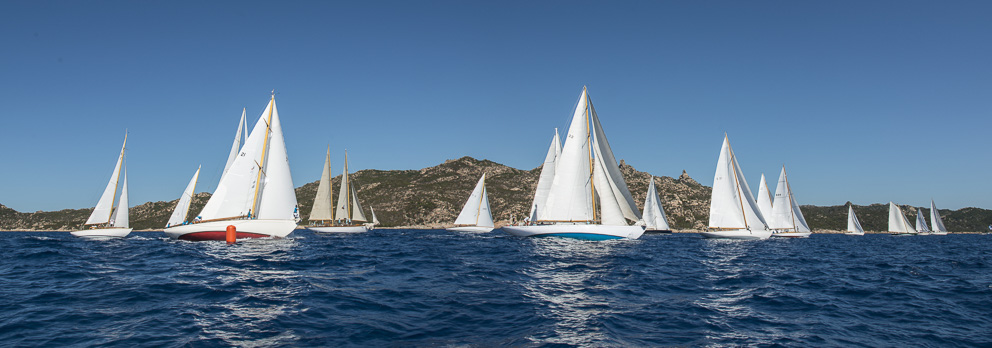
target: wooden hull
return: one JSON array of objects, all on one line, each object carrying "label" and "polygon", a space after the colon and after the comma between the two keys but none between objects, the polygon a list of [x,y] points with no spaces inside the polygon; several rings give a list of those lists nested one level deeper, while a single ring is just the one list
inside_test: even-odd
[{"label": "wooden hull", "polygon": [[125,238],[132,230],[132,228],[100,228],[98,229],[93,229],[70,232],[73,236],[89,239],[104,239]]},{"label": "wooden hull", "polygon": [[289,235],[296,227],[296,222],[292,220],[247,220],[240,220],[216,221],[169,227],[164,230],[165,234],[171,238],[175,239],[195,241],[222,240],[226,240],[226,232],[227,226],[231,225],[235,226],[237,232],[236,236],[238,239],[253,238],[283,238]]},{"label": "wooden hull", "polygon": [[576,224],[554,224],[550,225],[514,226],[505,226],[501,229],[512,235],[524,237],[559,237],[590,240],[627,239],[638,239],[644,232],[644,227],[640,226],[619,226]]}]

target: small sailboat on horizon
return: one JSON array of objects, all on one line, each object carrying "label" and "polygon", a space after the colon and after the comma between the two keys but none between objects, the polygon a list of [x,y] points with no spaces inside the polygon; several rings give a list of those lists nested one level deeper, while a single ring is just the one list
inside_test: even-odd
[{"label": "small sailboat on horizon", "polygon": [[917,235],[930,235],[932,234],[925,220],[922,207],[918,207],[917,212],[916,227]]},{"label": "small sailboat on horizon", "polygon": [[584,87],[573,114],[561,152],[555,162],[553,178],[543,207],[538,202],[532,206],[535,218],[522,225],[503,226],[503,230],[512,235],[524,237],[551,236],[595,240],[618,239],[622,238],[637,239],[644,233],[644,226],[630,225],[626,220],[640,221],[639,212],[620,171],[586,87]]},{"label": "small sailboat on horizon", "polygon": [[708,230],[699,233],[703,238],[714,239],[735,239],[750,240],[769,239],[772,233],[759,209],[743,175],[729,142],[729,137],[725,134],[716,169],[711,196],[711,203]]},{"label": "small sailboat on horizon", "polygon": [[476,185],[455,221],[453,226],[445,229],[449,231],[462,232],[491,232],[494,228],[494,224],[491,212],[487,191],[485,185],[485,180],[486,176],[484,173]]},{"label": "small sailboat on horizon", "polygon": [[656,189],[654,177],[652,175],[646,195],[642,216],[642,218],[645,223],[645,233],[672,233],[662,206]]},{"label": "small sailboat on horizon", "polygon": [[773,229],[772,237],[783,238],[807,238],[811,235],[811,231],[792,192],[784,165],[782,169],[776,190],[775,199],[772,205],[772,213],[770,217],[766,216],[769,224],[769,228]]},{"label": "small sailboat on horizon", "polygon": [[944,224],[940,215],[937,209],[933,200],[931,200],[930,220],[932,229],[932,235],[947,235],[948,231]]},{"label": "small sailboat on horizon", "polygon": [[890,201],[889,206],[888,231],[890,234],[898,236],[910,236],[917,235],[917,232],[903,213],[900,207]]},{"label": "small sailboat on horizon", "polygon": [[174,209],[173,213],[170,217],[165,228],[168,228],[174,225],[179,225],[188,224],[187,217],[195,192],[195,189],[201,168],[199,166],[187,186],[184,190]]},{"label": "small sailboat on horizon", "polygon": [[853,209],[853,204],[849,205],[847,231],[846,235],[864,235],[865,232],[860,223]]},{"label": "small sailboat on horizon", "polygon": [[[128,189],[125,156],[127,133],[112,175],[100,199],[84,225],[91,227],[88,229],[70,232],[73,236],[91,239],[106,239],[126,237],[132,230],[129,225]],[[118,200],[117,194],[120,183],[120,195]],[[116,199],[117,207],[113,206]]]},{"label": "small sailboat on horizon", "polygon": [[[346,150],[345,155],[340,187],[336,209],[332,212],[330,208],[332,192],[331,191],[329,149],[325,160],[325,164],[314,205],[314,209],[311,214],[311,225],[306,228],[321,233],[361,233],[369,231],[368,221],[359,202],[354,184],[350,178],[348,166],[348,155]],[[313,213],[317,213],[316,218]],[[374,221],[373,225],[378,222]]]}]

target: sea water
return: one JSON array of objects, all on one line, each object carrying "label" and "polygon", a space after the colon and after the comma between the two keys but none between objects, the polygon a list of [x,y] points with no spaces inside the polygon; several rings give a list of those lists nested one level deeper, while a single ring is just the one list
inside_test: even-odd
[{"label": "sea water", "polygon": [[992,346],[992,235],[925,236],[896,238],[884,235],[849,236],[815,234],[806,240],[718,241],[701,239],[696,234],[646,235],[638,240],[590,241],[554,238],[519,238],[497,231],[481,234],[426,230],[378,230],[363,234],[323,236],[299,229],[287,239],[249,240],[231,246],[220,242],[172,241],[159,232],[137,232],[121,240],[91,241],[51,232],[4,232],[0,234],[0,337],[3,346],[665,346],[783,345],[788,346]]}]

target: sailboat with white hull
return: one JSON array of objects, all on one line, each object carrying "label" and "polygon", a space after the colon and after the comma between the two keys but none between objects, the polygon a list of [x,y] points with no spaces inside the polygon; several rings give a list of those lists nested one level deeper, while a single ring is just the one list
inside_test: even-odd
[{"label": "sailboat with white hull", "polygon": [[853,210],[853,204],[849,206],[848,220],[847,235],[864,235],[865,232]]},{"label": "sailboat with white hull", "polygon": [[747,240],[768,239],[772,233],[759,209],[736,160],[727,136],[725,136],[716,169],[711,197],[711,204],[709,222],[709,228],[705,231],[699,233],[703,238],[720,239],[738,239]]},{"label": "sailboat with white hull", "polygon": [[489,201],[485,184],[485,174],[483,174],[454,223],[454,227],[445,228],[449,231],[464,232],[491,232],[494,228],[494,223],[491,213]]},{"label": "sailboat with white hull", "polygon": [[[345,157],[341,182],[336,210],[333,215],[325,211],[323,207],[315,219],[311,214],[311,221],[317,220],[322,222],[306,227],[313,231],[323,233],[361,233],[369,231],[369,225],[357,196],[356,190],[349,176],[347,151]],[[320,205],[326,204],[329,209],[331,196],[330,183],[329,153],[325,161],[326,185],[327,194],[325,199],[322,195]],[[321,183],[318,187],[318,195],[320,195],[321,189],[325,182],[324,175],[322,175]],[[315,199],[315,209],[317,204]],[[331,218],[326,220],[323,218]]]},{"label": "sailboat with white hull", "polygon": [[937,209],[933,200],[931,200],[930,220],[932,229],[932,235],[947,235],[948,231],[944,224],[940,215]]},{"label": "sailboat with white hull", "polygon": [[[91,239],[106,239],[126,237],[132,230],[129,225],[128,190],[125,155],[127,135],[125,135],[124,144],[118,158],[115,168],[103,194],[85,224],[89,229],[71,232],[73,236]],[[115,209],[114,204],[120,183],[120,195]]]},{"label": "sailboat with white hull", "polygon": [[926,222],[922,207],[917,208],[917,212],[916,227],[917,235],[930,235],[932,234],[930,229]]},{"label": "sailboat with white hull", "polygon": [[646,226],[645,233],[671,233],[672,231],[668,223],[656,189],[654,177],[652,175],[646,195],[642,216]]},{"label": "sailboat with white hull", "polygon": [[261,238],[265,237],[284,238],[294,231],[299,219],[298,208],[288,160],[282,128],[273,94],[268,104],[228,168],[222,175],[215,191],[193,223],[169,227],[164,230],[165,234],[174,239],[193,240],[225,240],[227,227],[235,226],[237,238]]},{"label": "sailboat with white hull", "polygon": [[783,166],[776,191],[774,203],[772,205],[772,213],[770,217],[766,216],[768,219],[769,227],[774,230],[773,237],[806,238],[811,235],[811,231],[793,195],[784,166]]},{"label": "sailboat with white hull", "polygon": [[644,226],[630,225],[627,221],[641,221],[640,214],[624,180],[587,91],[584,87],[575,110],[560,154],[555,161],[553,178],[543,208],[538,201],[533,207],[535,219],[522,226],[503,226],[503,230],[515,236],[552,236],[594,240],[617,239],[638,239],[644,232]]},{"label": "sailboat with white hull", "polygon": [[917,232],[903,213],[900,207],[891,202],[890,203],[889,207],[888,230],[892,235],[907,236],[917,235]]}]

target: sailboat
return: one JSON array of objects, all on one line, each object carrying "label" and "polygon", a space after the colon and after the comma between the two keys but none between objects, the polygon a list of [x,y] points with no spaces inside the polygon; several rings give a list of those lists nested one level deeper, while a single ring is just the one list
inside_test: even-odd
[{"label": "sailboat", "polygon": [[890,202],[889,209],[888,230],[893,235],[908,236],[918,234],[905,216],[900,208],[892,202]]},{"label": "sailboat", "polygon": [[541,174],[539,178],[529,218],[524,219],[528,221],[534,221],[538,220],[537,213],[538,209],[544,209],[555,175],[555,169],[557,165],[557,161],[562,152],[560,140],[557,127],[555,133],[543,164]]},{"label": "sailboat", "polygon": [[[127,177],[125,159],[125,154],[127,135],[125,135],[124,143],[113,172],[103,194],[85,224],[89,229],[71,232],[72,236],[94,239],[124,238],[133,230],[129,226],[128,193]],[[114,203],[120,183],[120,195],[115,209]]]},{"label": "sailboat", "polygon": [[705,231],[698,233],[704,238],[727,239],[742,239],[747,240],[768,239],[772,234],[753,197],[731,147],[726,133],[723,143],[717,165],[711,197],[711,204],[709,222],[709,228]]},{"label": "sailboat", "polygon": [[375,226],[379,225],[380,223],[376,216],[374,209],[371,205],[370,207],[370,211],[372,216],[372,221],[368,223],[365,224],[366,228],[370,231],[375,229]]},{"label": "sailboat", "polygon": [[199,166],[178,201],[176,206],[165,227],[168,228],[174,225],[178,225],[187,224],[187,216],[194,195],[199,173],[201,168]]},{"label": "sailboat", "polygon": [[[316,219],[311,215],[311,221],[330,217],[330,220],[318,225],[307,227],[312,231],[324,233],[358,233],[367,232],[369,228],[366,223],[367,219],[364,214],[354,186],[349,177],[347,152],[346,151],[341,182],[336,209],[332,215],[322,210]],[[330,208],[330,178],[329,155],[325,163],[325,172],[320,182],[323,186],[326,178],[327,191],[326,198],[320,196],[321,204],[327,204]],[[318,196],[322,187],[318,186]],[[315,197],[315,208],[317,203]]]},{"label": "sailboat", "polygon": [[770,218],[772,214],[773,203],[773,199],[769,189],[767,185],[765,177],[762,172],[759,185],[758,195],[756,198],[756,203],[763,217]]},{"label": "sailboat", "polygon": [[671,229],[668,223],[656,189],[654,177],[652,175],[646,195],[642,216],[646,226],[645,233],[672,233]]},{"label": "sailboat", "polygon": [[494,228],[494,223],[491,213],[489,201],[485,184],[485,174],[483,174],[468,199],[466,203],[454,222],[455,226],[447,228],[448,231],[465,232],[491,232]]},{"label": "sailboat", "polygon": [[775,193],[775,200],[772,206],[772,214],[768,219],[769,227],[774,230],[773,237],[779,237],[806,238],[810,236],[811,231],[802,213],[798,204],[794,198],[786,173],[785,167],[783,166]]},{"label": "sailboat", "polygon": [[947,235],[948,232],[936,207],[933,200],[931,200],[930,218],[932,230],[932,235]]},{"label": "sailboat", "polygon": [[853,204],[849,206],[848,220],[847,235],[864,235],[865,232],[860,223],[853,209]]},{"label": "sailboat", "polygon": [[288,160],[282,128],[273,93],[272,97],[250,133],[246,138],[227,170],[223,173],[215,191],[197,217],[189,224],[174,226],[164,229],[165,234],[174,239],[193,240],[225,240],[227,226],[235,226],[237,238],[287,237],[295,229],[299,218],[298,208]]},{"label": "sailboat", "polygon": [[624,180],[588,93],[584,86],[577,104],[560,154],[555,161],[553,178],[543,207],[538,204],[534,206],[536,219],[532,219],[522,226],[503,226],[503,230],[515,236],[553,236],[594,240],[617,239],[637,239],[644,233],[644,226],[629,225],[627,220],[640,221],[640,214]]},{"label": "sailboat", "polygon": [[923,213],[922,207],[917,208],[916,230],[918,235],[931,235],[931,232],[925,220]]}]

